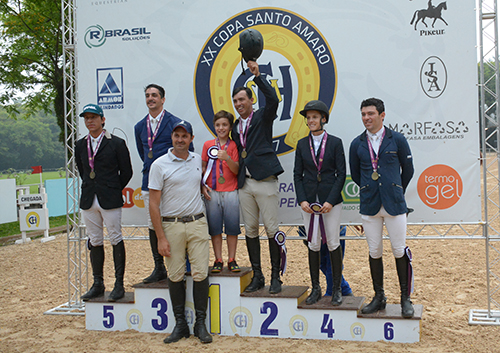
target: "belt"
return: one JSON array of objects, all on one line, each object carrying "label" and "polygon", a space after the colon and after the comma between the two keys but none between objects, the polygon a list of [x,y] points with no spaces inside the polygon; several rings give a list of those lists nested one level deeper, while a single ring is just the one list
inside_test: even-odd
[{"label": "belt", "polygon": [[191,222],[202,218],[204,217],[204,214],[202,213],[192,216],[176,217],[162,217],[162,221],[165,222],[177,222],[177,221],[185,223]]}]

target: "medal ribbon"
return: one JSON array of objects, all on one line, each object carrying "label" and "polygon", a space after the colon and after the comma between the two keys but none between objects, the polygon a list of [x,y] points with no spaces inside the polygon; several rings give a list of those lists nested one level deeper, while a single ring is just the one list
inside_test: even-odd
[{"label": "medal ribbon", "polygon": [[241,145],[243,148],[243,150],[246,150],[246,145],[248,132],[253,114],[254,113],[252,110],[252,112],[248,118],[247,117],[247,122],[245,131],[243,133],[243,122],[241,118],[240,121],[238,125],[239,131],[239,136]]},{"label": "medal ribbon", "polygon": [[405,254],[408,258],[408,295],[412,294],[414,290],[414,278],[413,273],[412,258],[412,254],[408,246],[406,246],[405,250]]},{"label": "medal ribbon", "polygon": [[285,273],[287,265],[287,258],[286,239],[286,235],[283,231],[279,231],[275,234],[274,239],[280,248],[280,264],[281,276]]},{"label": "medal ribbon", "polygon": [[89,165],[92,171],[94,171],[94,164],[95,166],[94,160],[98,150],[103,138],[105,130],[103,130],[99,136],[98,139],[96,146],[94,151],[92,151],[91,146],[91,138],[92,138],[90,134],[88,134],[87,139],[87,148],[89,161]]},{"label": "medal ribbon", "polygon": [[[216,143],[219,150],[224,149],[227,153],[228,146],[230,142],[229,136],[228,139],[223,147],[221,146],[219,138],[217,136],[216,141]],[[223,161],[219,159],[219,176],[222,177],[223,177]],[[213,176],[213,180],[215,181],[215,176]]]},{"label": "medal ribbon", "polygon": [[158,117],[158,122],[156,126],[155,130],[151,136],[150,114],[148,114],[147,119],[147,123],[148,141],[149,151],[152,152],[153,143],[155,138],[156,138],[157,134],[159,128],[163,117],[165,113],[165,110],[163,110],[159,118]]},{"label": "medal ribbon", "polygon": [[216,175],[215,177],[216,164],[214,163],[218,158],[216,154],[215,158],[212,154],[213,149],[214,150],[218,151],[218,147],[214,145],[209,148],[208,147],[207,154],[209,158],[209,159],[204,176],[203,177],[203,185],[208,186],[205,181],[207,180],[209,175],[212,174],[212,186],[215,191],[216,188]]},{"label": "medal ribbon", "polygon": [[319,164],[316,160],[316,155],[314,151],[314,145],[312,139],[312,134],[311,134],[309,139],[310,149],[313,161],[317,168],[318,173],[318,177],[321,173],[321,169],[326,148],[327,133],[325,132],[322,140],[319,160]]},{"label": "medal ribbon", "polygon": [[319,211],[314,211],[314,209],[312,206],[316,205],[320,207],[322,207],[322,205],[318,203],[313,203],[309,205],[313,211],[313,214],[311,214],[310,220],[309,224],[308,237],[307,239],[309,243],[312,241],[313,233],[314,235],[314,230],[315,216],[317,215],[319,218],[318,222],[319,224],[320,232],[322,241],[322,245],[327,243],[326,236],[326,232],[322,215]]},{"label": "medal ribbon", "polygon": [[381,137],[378,150],[377,152],[377,156],[375,158],[374,151],[374,150],[367,132],[367,141],[369,148],[370,155],[373,172],[376,173],[377,171],[379,156],[379,154],[383,139],[385,135],[385,128],[384,130]]}]

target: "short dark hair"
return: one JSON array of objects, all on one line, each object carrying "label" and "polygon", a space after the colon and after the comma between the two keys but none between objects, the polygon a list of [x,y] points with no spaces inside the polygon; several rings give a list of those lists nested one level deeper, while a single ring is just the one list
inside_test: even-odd
[{"label": "short dark hair", "polygon": [[375,107],[379,114],[381,114],[385,111],[384,102],[381,100],[377,98],[370,98],[363,100],[360,107],[360,110],[365,107],[371,106],[375,106]]},{"label": "short dark hair", "polygon": [[234,121],[234,117],[231,113],[224,110],[221,110],[215,114],[213,120],[214,126],[216,121],[222,118],[227,118],[230,124],[230,128],[234,127],[233,126]]},{"label": "short dark hair", "polygon": [[149,88],[156,88],[160,93],[160,98],[164,98],[165,96],[165,89],[162,87],[156,84],[152,84],[154,83],[147,85],[144,90],[145,93]]},{"label": "short dark hair", "polygon": [[246,92],[249,99],[252,99],[253,94],[251,89],[246,87],[240,86],[241,87],[237,87],[233,90],[232,97],[233,97],[241,91],[245,91]]}]

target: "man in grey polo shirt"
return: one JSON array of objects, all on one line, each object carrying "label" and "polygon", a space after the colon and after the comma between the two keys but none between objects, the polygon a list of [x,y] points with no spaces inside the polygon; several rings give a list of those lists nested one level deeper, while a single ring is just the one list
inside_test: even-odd
[{"label": "man in grey polo shirt", "polygon": [[209,286],[208,279],[209,253],[209,235],[200,188],[202,176],[202,160],[200,155],[189,151],[189,146],[194,138],[191,125],[188,121],[181,121],[175,124],[171,135],[173,147],[169,149],[168,153],[160,157],[152,164],[149,177],[150,204],[149,202],[151,220],[158,238],[158,252],[165,257],[169,276],[168,280],[171,301],[176,323],[174,330],[163,342],[168,343],[176,342],[183,337],[188,338],[190,334],[185,315],[185,283],[184,279],[186,251],[189,256],[193,281],[193,294],[196,317],[194,328],[194,335],[199,338],[202,343],[212,343],[212,337],[208,332],[205,325]]}]

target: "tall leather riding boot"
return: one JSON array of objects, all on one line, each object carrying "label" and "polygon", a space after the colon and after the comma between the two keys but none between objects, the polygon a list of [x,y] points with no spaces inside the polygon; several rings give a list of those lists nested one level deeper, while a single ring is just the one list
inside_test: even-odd
[{"label": "tall leather riding boot", "polygon": [[194,327],[194,335],[200,339],[201,343],[212,343],[212,337],[208,331],[205,324],[207,307],[208,303],[209,286],[208,277],[199,282],[193,281],[193,292],[194,304],[196,316]]},{"label": "tall leather riding boot", "polygon": [[342,304],[342,291],[341,287],[342,277],[342,250],[340,246],[335,250],[330,252],[330,257],[332,268],[333,285],[332,294],[332,298],[331,303],[335,306]]},{"label": "tall leather riding boot", "polygon": [[371,274],[375,295],[371,302],[360,311],[364,314],[370,314],[385,309],[386,305],[386,299],[383,287],[383,264],[382,257],[378,259],[374,259],[371,257],[369,257],[369,261]]},{"label": "tall leather riding boot", "polygon": [[255,238],[246,237],[246,243],[250,261],[252,268],[253,272],[253,276],[250,284],[245,288],[244,292],[254,292],[264,287],[265,281],[261,268],[261,262],[260,241],[259,237]]},{"label": "tall leather riding boot", "polygon": [[123,297],[125,293],[123,282],[124,276],[126,258],[125,255],[125,249],[123,240],[116,245],[113,245],[113,256],[115,271],[115,282],[114,287],[108,298],[108,301],[113,302]]},{"label": "tall leather riding boot", "polygon": [[271,260],[271,268],[272,266],[271,279],[269,293],[274,294],[281,292],[282,288],[282,281],[280,280],[281,262],[280,247],[276,242],[274,238],[269,238],[269,249]]},{"label": "tall leather riding boot", "polygon": [[92,268],[93,276],[93,284],[88,292],[81,296],[81,299],[84,301],[104,295],[105,289],[103,280],[103,276],[104,252],[104,248],[101,244],[101,246],[92,246],[90,250],[90,259]]},{"label": "tall leather riding boot", "polygon": [[186,319],[185,314],[185,310],[186,290],[184,281],[177,282],[173,282],[168,279],[168,283],[171,301],[175,319],[175,326],[172,332],[169,336],[164,339],[164,343],[173,343],[178,341],[182,338],[189,338],[190,332]]},{"label": "tall leather riding boot", "polygon": [[306,302],[307,306],[318,302],[321,297],[321,290],[319,278],[320,260],[320,252],[313,251],[309,249],[308,251],[309,267],[310,274],[312,286],[311,294],[307,297]]},{"label": "tall leather riding boot", "polygon": [[167,278],[167,271],[165,267],[164,260],[163,256],[159,254],[158,249],[158,245],[157,236],[155,231],[149,228],[149,236],[150,244],[155,265],[154,269],[151,274],[151,275],[144,279],[143,278],[143,283],[153,283]]},{"label": "tall leather riding boot", "polygon": [[402,258],[396,258],[396,265],[397,273],[399,278],[401,293],[401,310],[403,318],[412,318],[414,314],[414,309],[412,303],[410,299],[408,279],[408,258],[405,254]]}]

